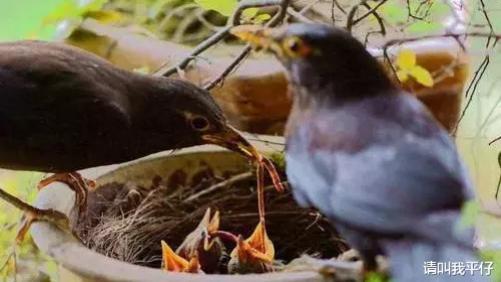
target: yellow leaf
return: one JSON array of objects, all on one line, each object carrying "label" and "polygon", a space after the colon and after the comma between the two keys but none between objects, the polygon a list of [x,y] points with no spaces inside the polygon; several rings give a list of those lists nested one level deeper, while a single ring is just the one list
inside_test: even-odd
[{"label": "yellow leaf", "polygon": [[408,75],[407,71],[402,70],[398,70],[396,73],[397,77],[398,77],[399,81],[404,82],[408,80]]},{"label": "yellow leaf", "polygon": [[255,16],[253,21],[254,21],[255,24],[259,24],[263,23],[271,18],[271,15],[267,14],[260,14],[256,16]]},{"label": "yellow leaf", "polygon": [[396,60],[396,65],[401,69],[409,69],[416,65],[416,55],[413,51],[408,49],[403,49],[399,54]]},{"label": "yellow leaf", "polygon": [[434,83],[433,79],[429,71],[424,68],[420,66],[414,66],[410,71],[410,75],[414,78],[415,78],[417,82],[423,85],[429,87],[433,87]]},{"label": "yellow leaf", "polygon": [[118,22],[123,19],[123,15],[119,12],[113,11],[88,11],[83,14],[84,19],[85,18],[92,18],[104,24],[114,23]]}]

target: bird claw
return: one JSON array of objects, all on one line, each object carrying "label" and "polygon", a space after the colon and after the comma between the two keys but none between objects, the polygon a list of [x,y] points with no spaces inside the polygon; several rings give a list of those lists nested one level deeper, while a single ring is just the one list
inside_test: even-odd
[{"label": "bird claw", "polygon": [[37,187],[39,191],[43,189],[50,184],[54,182],[61,182],[67,184],[75,193],[75,204],[78,208],[78,215],[82,214],[87,204],[87,199],[89,188],[93,190],[96,186],[96,181],[84,178],[80,173],[76,172],[72,172],[70,173],[57,173],[45,178],[40,181]]},{"label": "bird claw", "polygon": [[51,223],[55,225],[62,230],[69,233],[75,236],[71,230],[70,223],[68,217],[64,214],[58,211],[50,209],[45,210],[32,207],[32,210],[25,212],[23,220],[16,236],[16,241],[19,245],[23,241],[26,235],[32,224],[36,222],[43,221]]}]

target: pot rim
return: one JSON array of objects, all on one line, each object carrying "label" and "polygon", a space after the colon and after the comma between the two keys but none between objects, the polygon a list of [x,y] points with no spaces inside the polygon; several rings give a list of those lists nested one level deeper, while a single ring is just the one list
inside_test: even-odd
[{"label": "pot rim", "polygon": [[[183,273],[167,273],[163,270],[134,265],[104,256],[87,248],[75,238],[49,223],[41,222],[35,222],[31,229],[31,234],[36,245],[44,252],[53,258],[59,265],[75,274],[98,281],[156,281],[187,282],[200,281],[203,276],[204,281],[224,282],[237,281],[245,282],[274,281],[306,281],[310,282],[324,281],[324,277],[317,272],[309,271],[238,275],[202,275]],[[52,183],[38,194],[35,206],[42,209],[55,209],[69,215],[72,209],[75,195],[64,183]],[[111,172],[135,165],[141,162],[169,156],[189,154],[200,152],[220,152],[225,150],[215,146],[205,145],[181,150],[175,153],[165,152],[153,155],[123,164],[93,168],[81,171],[82,176],[96,179]],[[261,151],[269,151],[284,148],[280,145],[264,145],[253,142]],[[268,141],[279,143],[283,143],[283,137],[259,137]]]}]

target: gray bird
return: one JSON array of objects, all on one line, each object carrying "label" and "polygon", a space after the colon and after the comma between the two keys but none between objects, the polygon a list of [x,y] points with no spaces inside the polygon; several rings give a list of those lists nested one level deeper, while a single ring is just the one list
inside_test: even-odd
[{"label": "gray bird", "polygon": [[392,83],[376,59],[371,56],[360,42],[343,30],[318,24],[293,24],[284,28],[270,29],[251,27],[239,27],[232,30],[233,34],[255,45],[271,50],[285,66],[292,89],[293,107],[287,126],[286,171],[296,199],[302,206],[314,206],[331,219],[349,244],[361,253],[365,270],[376,269],[375,257],[381,253],[389,258],[393,281],[479,281],[485,279],[478,272],[476,276],[424,275],[424,265],[428,262],[440,263],[478,261],[473,247],[474,231],[460,226],[461,209],[465,201],[473,198],[473,189],[464,166],[458,155],[454,142],[419,101]]}]

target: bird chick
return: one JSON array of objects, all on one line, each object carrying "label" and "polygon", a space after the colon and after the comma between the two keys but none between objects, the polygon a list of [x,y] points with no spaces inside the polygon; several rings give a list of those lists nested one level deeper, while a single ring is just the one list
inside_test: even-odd
[{"label": "bird chick", "polygon": [[176,250],[176,253],[183,258],[190,258],[198,256],[198,260],[202,270],[206,273],[217,273],[220,268],[220,264],[222,257],[225,253],[225,247],[221,240],[217,236],[217,232],[219,231],[220,221],[219,211],[216,211],[211,219],[211,209],[208,208],[203,218],[195,229],[185,239]]},{"label": "bird chick", "polygon": [[202,272],[198,256],[196,253],[188,260],[182,257],[175,253],[172,249],[166,242],[162,240],[161,242],[162,248],[162,269],[163,269],[169,272],[174,272],[197,273],[202,273]]},{"label": "bird chick", "polygon": [[228,264],[228,273],[232,274],[236,273],[240,274],[253,273],[264,273],[273,271],[273,266],[275,251],[273,243],[268,236],[265,227],[264,222],[260,221],[250,237],[244,240],[240,234],[236,240],[236,245],[230,256],[230,260]]},{"label": "bird chick", "polygon": [[396,281],[485,281],[486,276],[426,276],[423,271],[424,262],[457,262],[478,261],[473,246],[473,229],[460,227],[461,208],[466,201],[473,199],[473,187],[452,139],[417,99],[393,83],[374,57],[370,55],[361,43],[344,30],[320,24],[292,24],[281,28],[273,29],[241,26],[233,29],[232,33],[246,41],[272,51],[286,68],[294,104],[286,126],[286,172],[296,201],[303,206],[314,206],[330,219],[349,244],[360,252],[366,272],[376,269],[376,256],[382,254],[388,256],[392,278]]}]

